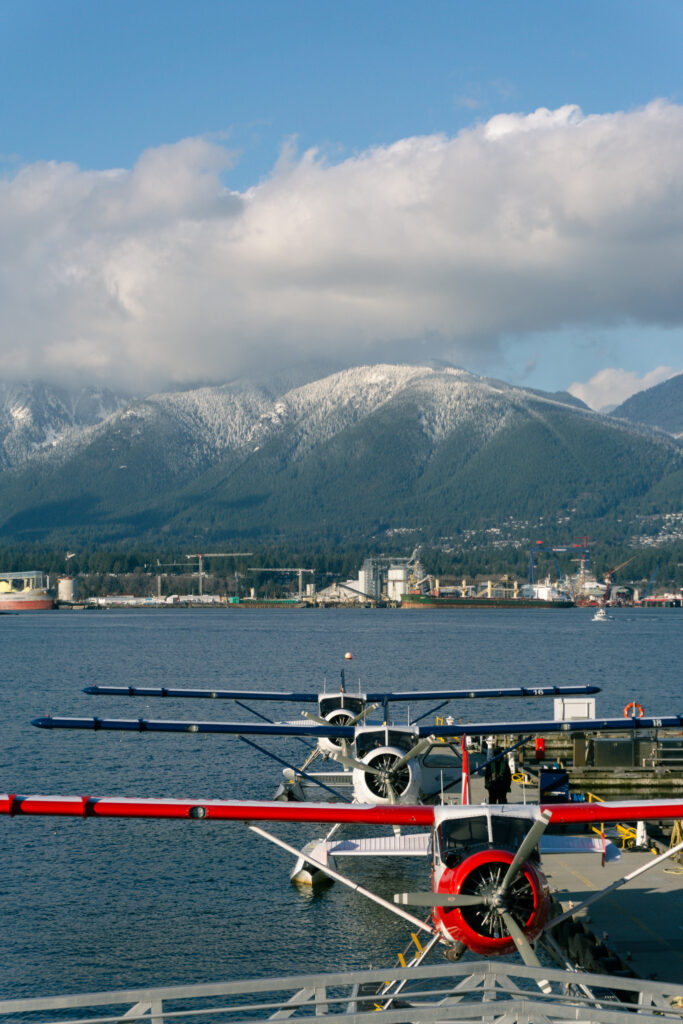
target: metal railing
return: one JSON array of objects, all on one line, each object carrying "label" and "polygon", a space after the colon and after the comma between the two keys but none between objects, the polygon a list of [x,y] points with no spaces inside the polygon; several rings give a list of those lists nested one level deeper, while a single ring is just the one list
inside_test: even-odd
[{"label": "metal railing", "polygon": [[[635,1010],[639,1024],[662,1024],[662,1019],[683,1022],[683,984],[612,977],[546,968],[534,968],[497,961],[482,961],[413,968],[302,975],[229,982],[8,1000],[0,1001],[0,1020],[6,1024],[109,1024],[138,1021],[148,1024],[246,1024],[297,1017],[333,1017],[336,1024],[376,1024],[379,1010],[386,1024],[441,1024],[445,1022],[486,1022],[492,1024],[566,1024],[571,1021],[599,1024],[632,1024]],[[542,980],[553,991],[544,993],[539,987]]]}]

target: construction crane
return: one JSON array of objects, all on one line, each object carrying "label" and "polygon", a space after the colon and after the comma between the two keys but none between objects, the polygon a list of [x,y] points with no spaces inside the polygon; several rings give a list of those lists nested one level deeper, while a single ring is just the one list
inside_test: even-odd
[{"label": "construction crane", "polygon": [[612,585],[612,580],[613,574],[633,561],[638,555],[634,555],[629,558],[607,572],[605,579],[606,589],[602,599],[602,604],[606,605],[610,601]]},{"label": "construction crane", "polygon": [[199,591],[199,597],[203,597],[203,562],[204,558],[213,557],[242,557],[251,556],[253,552],[226,552],[210,553],[194,553],[186,555],[186,559],[197,559],[198,565]]},{"label": "construction crane", "polygon": [[303,573],[308,573],[313,574],[316,570],[312,569],[294,568],[264,567],[252,567],[247,570],[255,573],[259,572],[280,573],[298,573],[298,597],[301,602],[303,595]]}]

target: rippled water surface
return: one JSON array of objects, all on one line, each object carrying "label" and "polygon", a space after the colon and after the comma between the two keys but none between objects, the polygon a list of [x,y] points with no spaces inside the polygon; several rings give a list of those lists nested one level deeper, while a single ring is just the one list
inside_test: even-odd
[{"label": "rippled water surface", "polygon": [[[2,715],[1,792],[183,797],[271,798],[281,769],[235,738],[213,735],[152,735],[36,730],[29,721],[48,712],[84,716],[241,719],[247,714],[227,702],[150,701],[87,696],[81,688],[92,683],[320,690],[324,680],[336,689],[345,651],[353,652],[346,685],[397,688],[597,683],[599,715],[621,715],[625,702],[638,699],[648,714],[682,713],[683,613],[679,610],[617,610],[609,623],[593,623],[591,610],[329,611],[231,609],[192,611],[51,612],[0,617]],[[338,885],[313,898],[288,884],[289,856],[236,823],[164,822],[3,818],[0,822],[0,995],[10,997],[383,965],[392,962],[407,937],[402,924]],[[425,864],[372,861],[353,863],[348,873],[383,895],[426,884]],[[452,712],[471,721],[552,718],[552,701],[464,701]],[[280,756],[300,764],[304,750],[295,740],[266,740]],[[279,826],[277,831],[297,845],[311,839],[316,827]],[[282,706],[260,707],[270,717],[288,717]]]}]

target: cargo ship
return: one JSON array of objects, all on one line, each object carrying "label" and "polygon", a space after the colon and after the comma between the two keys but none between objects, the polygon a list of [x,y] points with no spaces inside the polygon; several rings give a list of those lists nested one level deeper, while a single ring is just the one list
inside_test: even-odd
[{"label": "cargo ship", "polygon": [[485,596],[471,597],[460,597],[448,595],[422,594],[413,594],[409,593],[403,595],[401,601],[401,608],[565,608],[574,607],[574,603],[570,599],[552,600],[530,597],[489,597]]},{"label": "cargo ship", "polygon": [[462,587],[444,588],[436,588],[427,592],[414,591],[402,594],[401,608],[571,608],[575,604],[566,592],[558,589],[547,579],[544,583],[519,586],[515,583],[512,589],[496,587],[491,583],[482,591],[476,593],[463,581]]},{"label": "cargo ship", "polygon": [[15,573],[0,573],[0,611],[21,611],[48,610],[54,608],[54,594],[44,583],[43,573],[39,571],[26,571]]}]

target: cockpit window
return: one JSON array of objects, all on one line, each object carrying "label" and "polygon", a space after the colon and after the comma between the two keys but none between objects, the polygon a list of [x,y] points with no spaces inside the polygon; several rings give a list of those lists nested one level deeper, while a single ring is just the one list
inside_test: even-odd
[{"label": "cockpit window", "polygon": [[365,732],[359,732],[356,737],[356,753],[358,757],[362,757],[371,751],[380,747],[390,746],[406,752],[412,749],[417,740],[415,736],[409,733],[379,727]]},{"label": "cockpit window", "polygon": [[469,848],[475,846],[488,846],[489,842],[488,824],[486,815],[479,815],[474,817],[459,818],[444,822],[441,827],[441,840],[442,856],[445,862],[450,854],[460,854],[464,848]]},{"label": "cockpit window", "polygon": [[423,759],[423,763],[425,767],[454,769],[460,767],[462,760],[460,756],[447,744],[437,743],[429,749]]},{"label": "cockpit window", "polygon": [[527,818],[504,817],[492,816],[492,822],[493,842],[495,847],[501,847],[516,852],[532,826],[532,822]]},{"label": "cockpit window", "polygon": [[342,707],[353,717],[360,713],[365,708],[365,701],[361,698],[347,695],[335,694],[337,695],[322,697],[319,701],[319,714],[324,717],[330,712],[338,709]]}]

